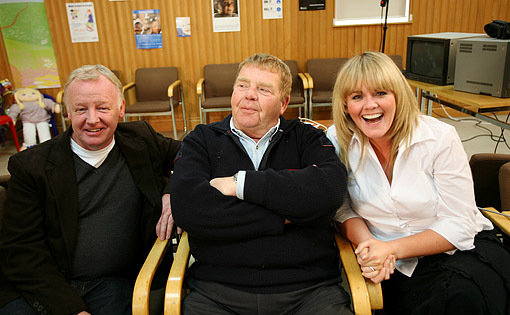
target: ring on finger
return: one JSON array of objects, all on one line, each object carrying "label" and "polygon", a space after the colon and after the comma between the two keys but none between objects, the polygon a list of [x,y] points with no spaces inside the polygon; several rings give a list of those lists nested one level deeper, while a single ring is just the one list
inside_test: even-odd
[{"label": "ring on finger", "polygon": [[371,266],[367,266],[372,270],[370,271],[375,271],[375,269]]}]

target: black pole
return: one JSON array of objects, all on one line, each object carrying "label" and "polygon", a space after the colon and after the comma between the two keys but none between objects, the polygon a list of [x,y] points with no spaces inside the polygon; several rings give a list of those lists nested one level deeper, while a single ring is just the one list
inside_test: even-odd
[{"label": "black pole", "polygon": [[386,9],[385,16],[385,20],[383,28],[383,37],[382,50],[383,54],[385,50],[385,45],[387,29],[387,22],[389,6],[389,0],[386,0],[385,3]]}]

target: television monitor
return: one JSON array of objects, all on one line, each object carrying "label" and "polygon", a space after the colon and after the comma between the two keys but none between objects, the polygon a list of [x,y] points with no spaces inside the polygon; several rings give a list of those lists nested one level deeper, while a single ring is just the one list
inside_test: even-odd
[{"label": "television monitor", "polygon": [[484,34],[476,33],[466,33],[447,32],[443,33],[439,33],[415,35],[409,36],[407,46],[406,69],[405,74],[409,79],[441,85],[453,84],[455,71],[455,58],[459,39],[484,36]]}]

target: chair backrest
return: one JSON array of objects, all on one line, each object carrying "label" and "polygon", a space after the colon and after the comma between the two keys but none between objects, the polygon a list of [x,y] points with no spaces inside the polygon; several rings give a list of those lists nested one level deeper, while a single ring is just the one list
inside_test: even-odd
[{"label": "chair backrest", "polygon": [[[510,210],[510,209],[503,209],[500,201],[504,198],[506,202],[510,197],[501,195],[500,193],[499,176],[501,167],[510,161],[510,155],[505,154],[479,153],[477,154],[473,154],[470,160],[470,165],[473,177],[476,202],[479,207],[493,207],[499,210]],[[510,182],[510,178],[507,178],[507,182]]]},{"label": "chair backrest", "polygon": [[291,95],[299,95],[301,96],[303,92],[302,89],[302,85],[300,80],[298,76],[298,66],[297,61],[293,60],[284,60],[284,61],[290,69],[292,78],[292,82]]},{"label": "chair backrest", "polygon": [[136,97],[138,102],[151,101],[159,101],[168,100],[168,86],[170,85],[178,79],[178,69],[175,67],[161,67],[157,68],[140,68],[135,71],[135,83]]},{"label": "chair backrest", "polygon": [[118,79],[119,78],[120,81],[119,71],[117,70],[111,70],[115,75]]},{"label": "chair backrest", "polygon": [[213,97],[219,97],[226,96],[230,97],[232,94],[235,81],[238,69],[239,63],[234,63],[232,64],[210,64],[204,66],[204,92],[206,98]]},{"label": "chair backrest", "polygon": [[307,71],[313,79],[313,90],[332,91],[333,89],[338,72],[340,69],[346,62],[349,58],[322,58],[318,59],[309,59],[307,62]]}]

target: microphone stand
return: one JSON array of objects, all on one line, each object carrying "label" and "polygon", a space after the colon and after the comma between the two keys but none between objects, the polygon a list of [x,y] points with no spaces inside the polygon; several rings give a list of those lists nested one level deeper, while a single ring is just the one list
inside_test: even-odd
[{"label": "microphone stand", "polygon": [[386,9],[385,16],[385,20],[383,28],[383,36],[382,49],[382,53],[384,53],[385,49],[385,45],[387,29],[388,28],[387,23],[388,14],[389,6],[389,0],[386,0],[385,3]]}]

